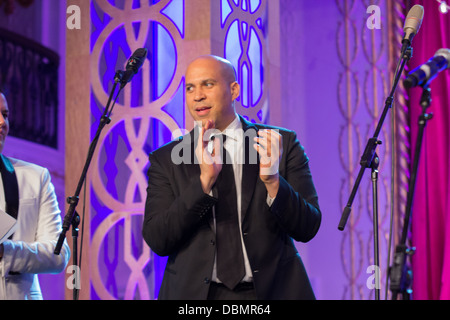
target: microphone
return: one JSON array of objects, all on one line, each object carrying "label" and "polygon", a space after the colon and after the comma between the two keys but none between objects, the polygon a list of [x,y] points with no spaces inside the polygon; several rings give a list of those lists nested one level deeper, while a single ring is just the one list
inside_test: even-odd
[{"label": "microphone", "polygon": [[126,66],[126,70],[124,71],[120,71],[121,79],[120,77],[121,87],[122,88],[129,82],[130,82],[133,77],[139,70],[142,66],[147,56],[148,49],[144,48],[138,48],[132,55],[129,59]]},{"label": "microphone", "polygon": [[421,26],[424,14],[424,8],[420,5],[414,5],[409,11],[405,20],[404,29],[403,27],[404,32],[404,36],[402,42],[404,46],[408,46],[411,44],[412,40],[419,30]]},{"label": "microphone", "polygon": [[406,17],[405,24],[402,30],[406,33],[403,37],[403,41],[408,41],[411,43],[412,40],[419,30],[422,23],[424,11],[422,6],[417,4],[413,6]]},{"label": "microphone", "polygon": [[407,88],[412,88],[420,85],[421,86],[426,85],[432,81],[442,70],[450,68],[450,49],[446,49],[442,48],[437,51],[434,57],[430,58],[427,62],[418,67],[409,73],[408,77],[404,81],[404,86]]}]

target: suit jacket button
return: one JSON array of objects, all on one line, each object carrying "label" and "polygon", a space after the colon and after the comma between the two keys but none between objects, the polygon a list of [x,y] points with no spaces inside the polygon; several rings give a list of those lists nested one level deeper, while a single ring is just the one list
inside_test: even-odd
[{"label": "suit jacket button", "polygon": [[204,280],[205,285],[206,284],[209,284],[210,282],[210,280],[207,276]]},{"label": "suit jacket button", "polygon": [[215,241],[213,239],[212,241],[211,239],[210,244],[214,246],[215,245]]}]

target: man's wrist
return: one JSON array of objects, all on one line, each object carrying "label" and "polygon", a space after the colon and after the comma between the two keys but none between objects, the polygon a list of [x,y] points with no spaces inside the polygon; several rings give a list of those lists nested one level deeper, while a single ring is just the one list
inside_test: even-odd
[{"label": "man's wrist", "polygon": [[269,196],[271,195],[267,194],[266,202],[269,207],[271,207],[273,203],[275,200],[276,199]]},{"label": "man's wrist", "polygon": [[204,192],[204,193],[209,194],[215,182],[214,179],[206,178],[205,177],[205,176],[200,175],[200,179],[202,188]]},{"label": "man's wrist", "polygon": [[279,186],[279,177],[280,176],[276,175],[276,178],[266,181],[265,184],[268,194],[271,198],[275,198],[278,192]]}]

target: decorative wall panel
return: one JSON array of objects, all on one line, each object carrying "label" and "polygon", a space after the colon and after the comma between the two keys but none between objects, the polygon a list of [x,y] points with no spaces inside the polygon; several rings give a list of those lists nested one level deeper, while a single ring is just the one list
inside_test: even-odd
[{"label": "decorative wall panel", "polygon": [[[389,45],[392,35],[390,31],[398,16],[391,13],[391,1],[347,1],[335,1],[342,19],[338,22],[336,36],[338,57],[342,68],[337,89],[339,109],[344,120],[339,138],[340,158],[345,174],[342,179],[341,208],[346,205],[360,168],[360,160],[368,139],[372,136],[379,121],[392,85],[392,61],[397,59],[396,47]],[[341,242],[341,262],[347,280],[342,299],[374,299],[374,277],[370,278],[374,273],[374,266],[373,188],[371,178],[371,169],[367,168],[352,207],[352,212]],[[389,238],[391,215],[398,199],[392,197],[393,193],[397,197],[398,183],[392,174],[398,170],[394,167],[397,150],[392,150],[398,128],[398,124],[391,112],[386,119],[379,137],[382,143],[376,150],[380,160],[378,179],[378,218],[380,270],[380,288],[383,299],[387,291],[385,286],[389,267]],[[368,16],[358,15],[371,5],[377,5],[380,9],[381,28],[369,29],[366,24]],[[403,142],[399,141],[398,144],[403,146]]]},{"label": "decorative wall panel", "polygon": [[[269,42],[276,44],[278,40],[276,35],[271,38],[268,24],[270,5],[268,0],[221,0],[214,4],[212,27],[213,33],[212,37],[216,40],[212,45],[213,53],[222,56],[231,61],[236,71],[238,81],[241,86],[241,94],[236,103],[237,112],[243,115],[249,121],[260,123],[269,123],[270,116],[269,107],[269,90],[275,95],[277,90],[272,86],[269,75],[271,71],[270,63]],[[271,28],[279,18],[271,15],[274,19],[271,24]],[[275,45],[271,50],[276,51],[280,49]],[[277,2],[277,1],[272,1],[272,6]],[[275,74],[276,69],[271,72]]]},{"label": "decorative wall panel", "polygon": [[[81,299],[153,299],[157,298],[167,258],[154,255],[142,238],[142,224],[147,186],[148,154],[159,147],[192,128],[193,122],[185,107],[184,74],[187,64],[198,55],[212,53],[231,59],[236,68],[243,90],[239,103],[238,111],[253,122],[267,122],[269,118],[269,68],[267,23],[268,1],[260,0],[243,1],[173,0],[91,0],[89,7],[89,42],[90,86],[89,91],[90,137],[94,136],[114,83],[114,75],[117,70],[123,70],[129,57],[138,48],[148,48],[148,55],[141,69],[119,95],[111,116],[111,121],[102,132],[90,168],[87,180],[89,188],[87,200],[90,205],[89,216],[85,218],[85,230],[90,238],[83,244],[88,246],[88,252],[83,254]],[[81,134],[75,123],[80,126],[86,115],[68,122],[68,140],[75,136],[71,129]],[[86,45],[73,31],[69,36],[68,45],[73,46],[72,37],[81,47]],[[217,22],[222,33],[215,33],[211,26]],[[69,159],[76,150],[69,150]],[[74,66],[74,59],[67,60]],[[87,32],[82,26],[80,33]],[[272,75],[278,69],[272,68]],[[69,3],[80,4],[76,0]]]},{"label": "decorative wall panel", "polygon": [[120,94],[112,115],[112,121],[107,127],[99,142],[99,149],[92,166],[91,219],[91,243],[90,252],[92,292],[91,297],[95,299],[154,299],[157,295],[165,260],[153,254],[142,238],[142,215],[146,197],[148,161],[148,153],[172,139],[172,132],[178,132],[185,127],[183,68],[179,68],[179,57],[185,30],[184,0],[160,1],[99,1],[92,1],[91,10],[91,50],[92,80],[91,109],[93,117],[91,136],[95,133],[112,87],[116,70],[124,70],[126,61],[137,48],[148,48],[148,56],[140,71]]},{"label": "decorative wall panel", "polygon": [[58,70],[61,59],[57,53],[32,40],[5,29],[0,29],[0,90],[7,94],[10,105],[14,105],[14,111],[10,120],[10,135],[31,142],[57,149],[58,145]]}]

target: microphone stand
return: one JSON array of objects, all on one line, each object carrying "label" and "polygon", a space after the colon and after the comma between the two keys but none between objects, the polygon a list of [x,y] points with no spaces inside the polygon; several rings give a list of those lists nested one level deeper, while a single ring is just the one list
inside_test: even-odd
[{"label": "microphone stand", "polygon": [[350,195],[346,206],[343,211],[338,227],[340,231],[344,230],[346,224],[350,214],[352,205],[364,173],[367,168],[372,168],[373,206],[374,259],[375,267],[375,278],[376,284],[375,299],[379,300],[380,287],[379,280],[379,276],[378,227],[377,182],[378,173],[379,159],[376,153],[376,147],[382,143],[378,138],[389,109],[391,109],[394,99],[394,95],[405,66],[412,56],[412,48],[410,44],[412,42],[408,39],[404,39],[402,42],[401,56],[396,69],[393,85],[390,94],[385,102],[385,106],[373,136],[368,141],[360,161],[361,167]]},{"label": "microphone stand", "polygon": [[[115,98],[116,99],[126,83],[122,82],[123,75],[123,71],[117,71],[115,75],[113,88],[111,92],[103,114],[100,120],[96,134],[89,147],[87,158],[78,183],[75,193],[72,197],[68,197],[67,200],[69,207],[63,221],[62,230],[59,236],[54,252],[55,255],[59,255],[66,236],[66,234],[72,224],[73,250],[73,258],[74,272],[78,272],[79,268],[77,268],[78,264],[78,227],[80,220],[80,218],[76,210],[79,200],[79,196],[84,182],[86,178],[87,172],[102,130],[105,126],[111,122],[110,116],[116,100],[114,100],[113,107],[109,111],[113,95],[116,90],[116,86],[120,81],[122,84]],[[73,299],[78,301],[78,286],[74,284],[73,293]],[[75,280],[80,279],[80,275],[75,275]]]},{"label": "microphone stand", "polygon": [[396,248],[393,261],[393,265],[390,272],[390,276],[391,282],[390,287],[392,294],[392,300],[396,300],[399,294],[402,294],[404,300],[409,300],[411,297],[412,291],[410,287],[412,276],[412,272],[408,267],[406,263],[407,256],[411,256],[415,252],[415,248],[408,248],[406,244],[409,227],[409,223],[412,211],[412,205],[414,194],[420,155],[424,131],[426,125],[428,120],[432,119],[433,115],[425,113],[427,109],[431,104],[431,89],[429,88],[428,83],[421,87],[423,90],[420,103],[422,110],[418,123],[419,127],[415,149],[414,160],[409,185],[404,222],[401,239]]},{"label": "microphone stand", "polygon": [[378,175],[379,157],[375,152],[374,160],[372,161],[371,168],[372,189],[373,197],[373,221],[374,243],[374,263],[376,267],[375,270],[375,300],[380,300],[380,283],[379,260],[378,227],[378,184],[377,186],[378,179]]}]

